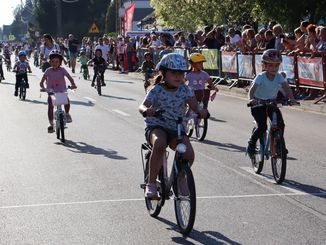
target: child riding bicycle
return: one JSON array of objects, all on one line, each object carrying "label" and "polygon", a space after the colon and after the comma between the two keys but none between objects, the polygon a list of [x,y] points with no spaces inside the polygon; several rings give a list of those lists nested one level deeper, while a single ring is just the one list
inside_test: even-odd
[{"label": "child riding bicycle", "polygon": [[[275,49],[268,49],[263,53],[262,58],[263,72],[256,76],[251,87],[249,91],[249,95],[250,105],[256,105],[258,100],[266,101],[271,100],[275,100],[277,97],[278,91],[282,88],[286,95],[290,99],[290,103],[297,104],[297,101],[294,99],[292,91],[282,75],[278,73],[279,67],[282,61],[282,57],[280,52]],[[271,118],[273,112],[267,110],[266,105],[262,105],[264,106],[251,107],[251,113],[257,123],[257,127],[250,138],[248,142],[247,153],[251,156],[255,153],[256,149],[255,149],[257,140],[263,136],[267,129],[267,117]],[[278,124],[283,134],[285,125],[282,116],[281,112],[276,106],[275,111],[277,114]]]},{"label": "child riding bicycle", "polygon": [[96,49],[95,52],[95,57],[87,62],[88,65],[93,64],[94,64],[94,74],[91,86],[94,87],[95,83],[96,76],[98,72],[100,73],[102,82],[102,86],[106,86],[105,82],[104,81],[104,75],[105,69],[107,65],[107,63],[103,57],[102,56],[102,50],[100,49]]},{"label": "child riding bicycle", "polygon": [[150,79],[153,78],[155,67],[155,65],[152,60],[152,56],[151,53],[147,52],[144,55],[144,59],[145,59],[143,63],[142,62],[141,70],[145,77],[144,87],[146,92],[148,86],[150,85]]},{"label": "child riding bicycle", "polygon": [[27,56],[25,51],[19,51],[18,56],[19,59],[15,64],[13,68],[13,71],[16,72],[16,80],[15,87],[14,96],[18,96],[18,90],[20,83],[21,80],[24,79],[26,84],[25,87],[28,88],[29,88],[28,78],[27,73],[27,71],[31,73],[32,72],[29,63],[25,60],[27,59],[26,55]]},{"label": "child riding bicycle", "polygon": [[[48,91],[48,118],[49,120],[48,133],[54,133],[54,120],[53,122],[54,117],[53,112],[54,108],[51,97],[52,93],[62,93],[67,92],[67,88],[66,84],[65,77],[67,77],[71,84],[71,89],[75,89],[77,88],[75,84],[73,79],[66,69],[61,66],[63,60],[63,56],[59,50],[54,49],[50,51],[49,55],[50,63],[51,67],[47,68],[41,80],[40,85],[42,91]],[[70,102],[68,98],[68,103],[64,106],[66,114],[66,122],[71,124],[72,120],[70,113],[69,115],[70,107]],[[47,89],[45,89],[44,84],[45,80]]]},{"label": "child riding bicycle", "polygon": [[[169,145],[171,149],[175,150],[177,140],[176,123],[174,120],[159,118],[155,117],[156,111],[160,110],[172,117],[178,118],[185,115],[187,103],[194,112],[199,114],[202,117],[207,117],[207,110],[200,110],[193,92],[185,84],[184,77],[185,73],[188,69],[187,62],[181,54],[172,53],[164,56],[158,64],[157,66],[160,73],[154,80],[151,88],[139,108],[140,113],[146,118],[145,121],[146,126],[145,131],[145,136],[148,142],[154,147],[150,158],[149,181],[146,185],[145,196],[149,198],[156,198],[157,196],[156,177],[163,163],[163,155],[166,151],[166,147]],[[194,152],[188,137],[183,137],[183,143],[188,147],[184,157],[191,165],[194,160]]]},{"label": "child riding bicycle", "polygon": [[[217,87],[215,87],[209,75],[209,74],[204,71],[203,70],[203,62],[207,62],[205,56],[200,53],[192,53],[189,58],[189,61],[191,65],[191,71],[186,75],[186,79],[188,82],[188,86],[193,90],[195,95],[198,102],[203,102],[203,108],[206,109],[208,108],[208,104],[210,95],[210,90],[214,90],[217,92],[219,91]],[[207,88],[205,88],[206,83],[207,84],[208,84]]]}]

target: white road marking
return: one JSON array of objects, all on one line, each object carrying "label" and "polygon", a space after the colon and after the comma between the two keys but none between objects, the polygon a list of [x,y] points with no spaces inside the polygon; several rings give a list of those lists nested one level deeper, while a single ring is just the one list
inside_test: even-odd
[{"label": "white road marking", "polygon": [[[281,187],[291,192],[299,195],[303,195],[307,193],[303,191],[302,191],[297,188],[296,188],[290,184],[285,182],[283,182],[281,186],[280,184],[279,187]],[[275,182],[273,178],[269,178],[266,176],[261,175],[257,174],[256,175],[251,167],[241,167],[241,168],[249,173],[254,175],[259,178],[264,179],[264,180],[274,184]]]},{"label": "white road marking", "polygon": [[125,116],[130,116],[130,115],[120,110],[116,109],[112,110],[112,111],[122,115]]},{"label": "white road marking", "polygon": [[89,97],[82,97],[85,99],[93,103],[97,101],[96,100]]},{"label": "white road marking", "polygon": [[[90,204],[101,204],[106,203],[127,202],[133,202],[144,201],[144,198],[131,198],[129,199],[110,199],[102,200],[84,201],[68,202],[46,203],[34,204],[18,205],[4,206],[0,206],[0,209],[8,209],[27,208],[40,207],[61,206],[73,205]],[[301,196],[305,195],[326,196],[326,193],[306,193],[302,192],[304,193],[282,193],[260,194],[237,195],[211,196],[205,196],[197,197],[197,199],[224,199],[245,198],[258,198],[265,197],[286,196]]]}]

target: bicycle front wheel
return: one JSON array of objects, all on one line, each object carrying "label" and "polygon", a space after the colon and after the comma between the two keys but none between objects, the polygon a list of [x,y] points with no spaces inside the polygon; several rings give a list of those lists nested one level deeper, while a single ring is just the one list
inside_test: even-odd
[{"label": "bicycle front wheel", "polygon": [[64,115],[62,114],[60,114],[59,119],[60,124],[61,140],[64,144],[65,143],[65,139],[64,128]]},{"label": "bicycle front wheel", "polygon": [[25,100],[26,98],[26,88],[27,87],[23,86],[22,91],[22,100]]},{"label": "bicycle front wheel", "polygon": [[274,180],[275,180],[277,184],[281,184],[284,181],[286,173],[287,157],[287,153],[285,147],[283,136],[282,137],[281,132],[276,132],[274,136],[271,137],[271,164]]},{"label": "bicycle front wheel", "polygon": [[208,124],[208,120],[207,119],[203,119],[199,118],[197,119],[198,121],[195,127],[196,129],[196,136],[199,141],[203,141],[205,139],[207,131]]},{"label": "bicycle front wheel", "polygon": [[174,188],[175,195],[174,202],[175,212],[177,223],[180,229],[182,234],[186,235],[189,234],[193,227],[195,221],[196,209],[196,195],[195,184],[192,172],[187,162],[185,162],[181,168],[178,174],[175,179],[174,184]]},{"label": "bicycle front wheel", "polygon": [[186,127],[186,136],[190,138],[192,136],[193,132],[194,125],[194,121],[195,120],[192,119],[188,120]]},{"label": "bicycle front wheel", "polygon": [[[251,159],[252,167],[253,169],[256,174],[260,174],[263,169],[264,163],[265,146],[264,145],[264,138],[260,138],[258,142],[257,140],[256,146],[255,148],[259,150],[252,156],[251,155]],[[255,130],[254,128],[253,132]]]},{"label": "bicycle front wheel", "polygon": [[101,87],[102,83],[101,85],[102,82],[100,77],[98,75],[97,80],[97,89],[98,95],[102,96],[101,95]]}]

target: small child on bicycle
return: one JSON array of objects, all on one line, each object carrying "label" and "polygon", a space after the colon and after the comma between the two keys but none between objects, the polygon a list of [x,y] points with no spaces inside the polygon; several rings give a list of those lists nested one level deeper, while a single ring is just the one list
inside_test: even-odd
[{"label": "small child on bicycle", "polygon": [[85,72],[86,75],[87,73],[87,77],[84,79],[89,78],[88,63],[89,60],[87,56],[86,57],[86,53],[83,49],[80,53],[79,61],[81,65],[81,73],[84,72]]},{"label": "small child on bicycle", "polygon": [[[195,95],[198,102],[203,102],[203,108],[206,109],[208,108],[208,104],[210,95],[210,90],[214,90],[213,89],[217,92],[219,91],[217,87],[213,84],[212,80],[207,72],[203,71],[203,62],[207,62],[205,56],[200,53],[192,53],[189,58],[189,61],[191,65],[191,70],[190,72],[186,74],[186,79],[188,82],[188,86],[193,90]],[[208,85],[206,89],[205,85]]]},{"label": "small child on bicycle", "polygon": [[[171,149],[175,150],[177,139],[176,122],[172,119],[155,117],[156,112],[159,110],[173,118],[184,117],[187,105],[196,113],[203,117],[207,117],[207,110],[200,110],[193,93],[189,87],[185,85],[185,73],[188,69],[187,62],[183,56],[175,53],[164,55],[157,66],[160,73],[154,80],[143,102],[139,107],[139,111],[145,118],[145,136],[148,142],[152,145],[153,149],[150,159],[149,180],[146,185],[145,196],[149,198],[157,198],[156,178],[163,163],[163,155],[166,151],[166,147],[169,145]],[[183,137],[183,143],[188,147],[184,157],[191,165],[194,160],[194,152],[188,137]],[[182,132],[184,136],[186,132]]]},{"label": "small child on bicycle", "polygon": [[[63,56],[59,50],[54,49],[50,51],[49,55],[50,63],[51,67],[46,69],[40,83],[41,91],[48,91],[48,118],[49,120],[48,133],[54,133],[54,114],[53,112],[54,108],[51,97],[52,93],[62,93],[67,92],[67,87],[65,77],[67,77],[71,84],[71,89],[75,89],[77,88],[75,84],[73,79],[66,69],[61,66],[63,60]],[[66,122],[71,124],[72,120],[70,113],[69,115],[70,107],[70,102],[68,98],[68,103],[64,106],[66,114]],[[45,80],[47,89],[45,89],[44,84]]]},{"label": "small child on bicycle", "polygon": [[19,59],[15,64],[13,68],[13,71],[16,72],[16,80],[15,87],[14,96],[18,96],[18,91],[19,85],[21,80],[24,79],[26,84],[26,88],[29,88],[28,78],[27,73],[27,71],[31,73],[32,72],[29,64],[27,61],[27,55],[25,51],[19,51],[18,53],[18,57]]},{"label": "small child on bicycle", "polygon": [[153,74],[155,69],[155,65],[153,61],[152,62],[152,57],[151,53],[147,52],[144,55],[144,60],[141,66],[141,70],[145,77],[145,81],[144,86],[146,92],[147,90],[147,88],[150,84],[150,79],[153,78]]},{"label": "small child on bicycle", "polygon": [[93,79],[91,85],[93,88],[95,84],[96,75],[97,77],[97,72],[99,72],[101,76],[102,84],[102,86],[106,86],[105,82],[104,81],[104,74],[107,64],[107,63],[103,57],[102,56],[102,50],[100,49],[96,49],[95,52],[95,57],[87,62],[87,65],[94,64],[94,74]]},{"label": "small child on bicycle", "polygon": [[[286,97],[290,99],[290,103],[296,104],[298,102],[294,99],[292,91],[282,75],[278,72],[282,59],[281,53],[275,49],[269,49],[263,52],[262,59],[262,63],[264,71],[256,76],[249,91],[249,99],[251,105],[256,105],[258,100],[264,101],[273,100],[277,99],[276,98],[281,87],[286,95]],[[248,142],[247,153],[251,156],[255,153],[256,149],[256,143],[259,138],[263,136],[267,129],[267,117],[272,117],[272,111],[266,111],[266,105],[261,105],[263,106],[251,107],[251,113],[257,123],[257,127]],[[277,107],[276,109],[278,122],[277,122],[283,134],[285,125],[282,116],[281,112]]]}]

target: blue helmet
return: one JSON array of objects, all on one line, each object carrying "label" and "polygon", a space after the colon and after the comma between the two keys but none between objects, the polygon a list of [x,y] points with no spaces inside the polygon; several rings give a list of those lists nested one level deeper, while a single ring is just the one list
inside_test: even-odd
[{"label": "blue helmet", "polygon": [[161,60],[157,65],[157,68],[160,70],[168,70],[181,71],[185,72],[189,70],[187,61],[182,55],[175,53],[170,53],[165,55],[164,55]]},{"label": "blue helmet", "polygon": [[25,56],[26,58],[27,55],[25,51],[21,50],[20,52],[19,50],[18,57]]}]

